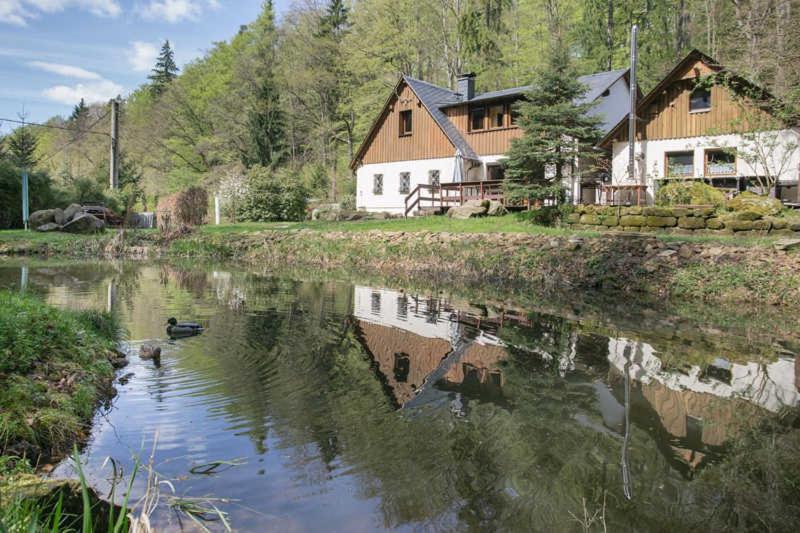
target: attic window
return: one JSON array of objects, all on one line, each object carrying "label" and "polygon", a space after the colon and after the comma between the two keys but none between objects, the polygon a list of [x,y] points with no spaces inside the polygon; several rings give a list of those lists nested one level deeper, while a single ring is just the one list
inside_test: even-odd
[{"label": "attic window", "polygon": [[400,136],[404,136],[411,135],[412,131],[412,110],[404,110],[399,112],[400,121],[399,128]]},{"label": "attic window", "polygon": [[690,103],[689,108],[690,112],[700,112],[709,111],[711,108],[711,92],[707,89],[697,88],[690,95]]},{"label": "attic window", "polygon": [[505,106],[501,104],[499,105],[494,105],[489,108],[489,118],[491,122],[490,127],[495,128],[501,128],[505,126]]},{"label": "attic window", "polygon": [[486,109],[483,107],[478,107],[470,109],[470,129],[473,131],[481,130],[485,129],[485,125]]}]

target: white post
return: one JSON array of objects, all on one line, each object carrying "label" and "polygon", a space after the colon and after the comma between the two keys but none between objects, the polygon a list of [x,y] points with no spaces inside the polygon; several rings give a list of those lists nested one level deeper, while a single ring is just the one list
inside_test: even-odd
[{"label": "white post", "polygon": [[220,225],[220,198],[218,194],[217,193],[214,197],[215,222],[215,225]]},{"label": "white post", "polygon": [[[631,29],[630,72],[630,105],[628,129],[628,178],[634,182],[636,178],[635,173],[636,168],[635,157],[636,116],[637,96],[637,43],[638,27],[634,24]],[[639,203],[637,193],[637,206]]]}]

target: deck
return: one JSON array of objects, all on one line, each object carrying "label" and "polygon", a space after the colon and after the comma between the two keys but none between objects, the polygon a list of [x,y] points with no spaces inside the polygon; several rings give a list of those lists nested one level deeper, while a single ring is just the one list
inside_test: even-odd
[{"label": "deck", "polygon": [[404,213],[406,217],[416,209],[420,211],[436,211],[441,212],[451,207],[459,206],[470,200],[494,200],[506,205],[503,190],[504,180],[485,180],[481,181],[471,181],[455,183],[444,183],[437,185],[421,184],[414,188],[405,198],[405,209]]}]

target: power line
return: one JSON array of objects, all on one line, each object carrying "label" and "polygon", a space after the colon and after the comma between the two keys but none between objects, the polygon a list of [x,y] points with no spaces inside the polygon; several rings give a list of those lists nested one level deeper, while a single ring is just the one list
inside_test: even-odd
[{"label": "power line", "polygon": [[[110,137],[110,133],[99,132],[87,130],[78,130],[76,129],[48,124],[35,123],[5,118],[0,117],[0,122],[9,122],[19,124],[25,126],[31,126],[54,129],[76,133],[86,133]],[[92,127],[105,117],[108,113],[93,123]]]}]

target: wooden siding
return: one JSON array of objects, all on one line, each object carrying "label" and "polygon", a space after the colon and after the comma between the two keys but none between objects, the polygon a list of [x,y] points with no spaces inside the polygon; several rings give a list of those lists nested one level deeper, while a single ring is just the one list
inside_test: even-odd
[{"label": "wooden siding", "polygon": [[[393,97],[383,115],[380,125],[371,139],[362,159],[363,164],[452,157],[455,150],[452,144],[410,88],[404,82],[399,89],[399,94]],[[412,134],[404,136],[400,136],[399,113],[404,110],[412,110]]]},{"label": "wooden siding", "polygon": [[[504,154],[510,147],[511,140],[522,136],[522,130],[516,126],[508,126],[503,128],[489,129],[478,131],[470,131],[469,124],[469,109],[467,105],[462,105],[449,108],[445,110],[448,117],[469,144],[478,155],[489,155]],[[510,124],[510,117],[506,113],[506,125]]]},{"label": "wooden siding", "polygon": [[[709,111],[690,112],[689,108],[691,92],[697,77],[709,74],[711,70],[702,61],[698,61],[673,77],[673,81],[659,94],[655,96],[646,109],[640,111],[640,122],[637,133],[637,139],[666,139],[683,138],[734,133],[742,131],[740,103],[735,101],[727,88],[718,85],[711,87],[711,107]],[[616,140],[627,141],[627,125],[620,130]]]}]

